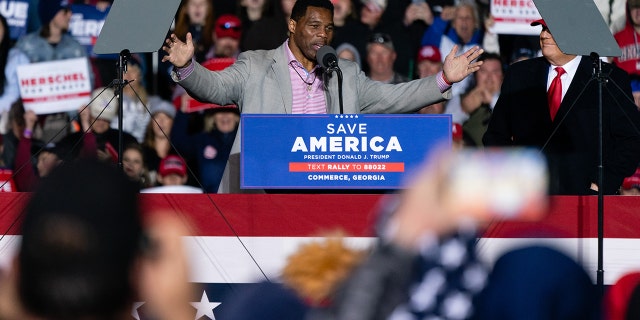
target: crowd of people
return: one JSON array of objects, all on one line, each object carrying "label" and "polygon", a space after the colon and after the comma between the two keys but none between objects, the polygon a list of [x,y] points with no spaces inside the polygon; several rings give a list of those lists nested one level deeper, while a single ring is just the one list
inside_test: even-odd
[{"label": "crowd of people", "polygon": [[[547,131],[542,134],[515,139],[514,132],[501,132],[508,140],[495,140],[498,119],[489,124],[499,99],[506,71],[512,63],[543,56],[549,64],[549,56],[545,55],[542,37],[490,33],[493,19],[489,2],[480,0],[399,1],[377,0],[332,0],[331,33],[322,42],[335,48],[339,57],[352,61],[355,69],[378,83],[399,84],[442,75],[447,56],[455,46],[458,55],[481,47],[484,52],[477,61],[484,61],[477,73],[451,83],[444,95],[417,108],[372,108],[356,93],[346,93],[347,104],[357,107],[351,112],[451,114],[454,129],[461,126],[463,146],[480,147],[486,145],[534,145],[552,156],[557,148],[573,150],[573,141],[568,142],[561,132],[575,130],[570,117],[562,120],[552,135]],[[122,105],[114,108],[123,110],[122,128],[127,136],[125,149],[142,147],[142,167],[133,179],[141,182],[141,189],[158,186],[157,172],[161,159],[174,153],[183,157],[189,168],[187,184],[209,192],[240,192],[228,168],[237,162],[239,113],[248,111],[278,113],[275,109],[251,109],[258,103],[236,96],[202,96],[198,89],[191,88],[171,73],[181,67],[167,50],[160,50],[156,63],[150,54],[134,54],[128,63]],[[115,76],[114,60],[110,57],[91,54],[68,32],[75,6],[90,6],[105,12],[113,2],[107,0],[93,1],[41,0],[29,4],[29,31],[13,40],[6,19],[0,17],[2,33],[0,63],[4,68],[0,91],[2,147],[2,167],[13,172],[18,192],[33,190],[33,176],[45,176],[37,172],[37,159],[40,152],[48,153],[46,148],[31,148],[26,140],[33,140],[32,145],[65,151],[63,157],[94,156],[117,163],[117,142],[109,138],[108,145],[98,137],[96,151],[81,151],[81,137],[95,131],[102,121],[86,121],[90,112],[81,112],[84,106],[65,112],[36,114],[23,111],[16,70],[22,64],[86,57],[92,87],[101,94],[92,97],[99,101],[107,100],[112,107],[117,100],[107,88]],[[290,42],[292,14],[295,0],[182,0],[169,34],[181,43],[193,42],[192,60],[209,70],[220,71],[234,64],[240,55],[258,50],[278,50]],[[640,60],[632,41],[640,25],[640,2],[619,0],[598,5],[624,53],[611,62],[631,75],[630,87],[633,97],[640,96],[640,82],[636,68]],[[632,175],[627,162],[638,162],[638,157],[626,157],[624,165],[605,155],[606,167],[614,167],[612,186],[605,189],[607,194],[624,193],[622,179]],[[589,188],[583,188],[584,181],[577,181],[579,187],[551,189],[552,194],[587,194],[597,189],[590,162],[579,169],[589,180]],[[290,68],[290,78],[295,92],[295,76],[306,83],[321,84],[313,58],[313,64]],[[309,112],[320,113],[332,112],[331,101],[312,100],[316,109],[288,109],[288,97],[284,97],[285,113]],[[592,149],[584,148],[573,155],[561,154],[555,158],[567,162],[571,156],[593,158]],[[102,118],[111,121],[111,128],[117,128],[117,113],[105,112]],[[635,153],[626,131],[624,151]],[[630,130],[638,124],[635,115],[630,115]],[[30,159],[17,151],[34,149]],[[295,107],[303,101],[301,96],[294,95]],[[510,122],[518,119],[501,119],[511,126],[522,127]],[[319,86],[312,86],[318,95],[324,90]],[[504,107],[498,107],[498,115],[502,117]],[[616,140],[620,130],[609,135]],[[562,164],[552,174],[564,171]],[[620,88],[628,90],[624,78]],[[483,140],[488,127],[492,134]],[[570,75],[562,96],[574,75]],[[579,130],[571,134],[584,136]],[[573,176],[558,179],[579,179]],[[294,49],[293,58],[299,60]],[[26,168],[30,160],[32,169]]]},{"label": "crowd of people", "polygon": [[[173,192],[216,192],[234,135],[239,121],[239,113],[233,105],[225,106],[204,105],[193,99],[165,75],[149,79],[151,61],[145,54],[134,54],[127,62],[127,71],[123,75],[122,100],[117,95],[117,87],[113,85],[116,74],[115,60],[108,55],[92,55],[69,30],[75,8],[91,7],[100,11],[108,10],[113,1],[88,1],[42,0],[31,3],[29,19],[40,22],[30,32],[15,39],[10,38],[10,28],[6,18],[0,16],[1,60],[3,68],[0,96],[2,169],[11,173],[10,186],[14,186],[11,191],[33,191],[50,170],[63,162],[80,158],[95,158],[115,164],[121,163],[124,172],[139,185],[139,190],[180,184],[185,188],[167,188]],[[80,57],[86,61],[92,89],[89,104],[70,106],[66,112],[49,113],[42,109],[32,110],[21,99],[17,68],[32,63],[59,61]],[[198,60],[209,64],[212,69],[223,68],[232,63],[239,54],[243,23],[237,14],[214,14],[213,3],[193,0],[181,3],[172,31],[181,34],[189,32],[198,37]],[[176,155],[192,169],[184,172],[185,179],[163,179],[160,173],[163,160]],[[120,140],[119,129],[123,132],[121,162],[118,158]],[[161,88],[153,89],[158,78],[166,80]],[[126,116],[119,120],[120,111]]]},{"label": "crowd of people", "polygon": [[[619,89],[604,92],[604,184],[598,177],[595,93],[589,58],[563,53],[555,42],[553,26],[540,19],[531,23],[539,36],[492,35],[489,2],[481,0],[239,0],[183,0],[155,63],[148,55],[133,54],[129,63],[121,98],[109,84],[113,76],[110,58],[91,56],[68,31],[73,12],[68,0],[31,0],[39,27],[11,40],[7,20],[0,16],[0,109],[3,125],[1,167],[11,170],[16,191],[34,192],[22,224],[23,239],[10,271],[0,274],[0,319],[125,319],[136,301],[146,301],[148,315],[161,320],[194,318],[190,305],[195,284],[188,282],[188,263],[180,238],[190,231],[173,213],[142,217],[136,203],[136,193],[179,192],[198,193],[239,192],[240,115],[244,113],[319,114],[338,113],[337,80],[323,77],[315,54],[322,45],[335,46],[344,78],[345,113],[432,113],[452,115],[452,137],[456,147],[531,146],[539,148],[548,160],[550,194],[640,194],[640,97],[640,52],[635,39],[640,30],[640,0],[628,0],[623,4],[627,24],[620,28],[613,20],[616,1],[609,1],[609,24],[624,53],[602,68]],[[516,249],[500,257],[493,266],[485,266],[476,255],[477,236],[485,224],[496,217],[483,210],[458,210],[443,192],[450,163],[446,152],[431,159],[399,194],[387,197],[380,209],[377,243],[368,253],[351,251],[331,237],[326,243],[301,248],[288,262],[279,281],[265,283],[226,303],[224,319],[619,319],[634,317],[640,293],[637,274],[620,280],[602,301],[584,268],[562,251],[540,246]],[[92,87],[89,103],[65,112],[35,114],[21,102],[17,71],[20,65],[85,57]],[[87,0],[76,3],[105,10],[112,2]],[[535,219],[545,213],[546,198],[536,202]]]}]

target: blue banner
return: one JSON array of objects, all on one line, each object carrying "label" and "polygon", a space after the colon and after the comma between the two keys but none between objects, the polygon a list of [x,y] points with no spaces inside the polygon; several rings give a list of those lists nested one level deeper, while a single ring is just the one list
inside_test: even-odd
[{"label": "blue banner", "polygon": [[395,189],[402,187],[404,176],[423,161],[433,147],[443,145],[451,147],[451,115],[363,115],[359,114],[341,115],[282,115],[242,114],[241,188],[288,189]]},{"label": "blue banner", "polygon": [[69,28],[70,33],[81,45],[85,46],[88,56],[97,56],[93,54],[93,49],[104,23],[110,8],[110,7],[103,11],[98,10],[95,6],[89,5],[72,5],[72,15]]},{"label": "blue banner", "polygon": [[10,31],[10,37],[12,40],[16,40],[27,33],[27,28],[29,5],[29,0],[2,0],[0,3],[0,13],[7,21]]}]

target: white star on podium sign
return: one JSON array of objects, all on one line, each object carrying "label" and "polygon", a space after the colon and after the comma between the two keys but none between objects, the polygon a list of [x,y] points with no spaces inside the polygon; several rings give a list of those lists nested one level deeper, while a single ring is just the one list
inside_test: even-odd
[{"label": "white star on podium sign", "polygon": [[191,304],[197,311],[195,318],[195,320],[199,319],[203,316],[207,316],[212,320],[216,320],[213,310],[222,303],[214,302],[210,302],[206,293],[204,290],[200,302],[191,302]]}]

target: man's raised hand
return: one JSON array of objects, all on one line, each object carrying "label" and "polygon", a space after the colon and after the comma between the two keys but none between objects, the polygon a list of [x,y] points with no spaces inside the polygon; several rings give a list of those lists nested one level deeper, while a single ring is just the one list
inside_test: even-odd
[{"label": "man's raised hand", "polygon": [[444,77],[451,83],[455,83],[461,81],[469,75],[479,69],[483,62],[481,61],[472,62],[477,58],[485,51],[478,46],[475,46],[458,56],[456,56],[458,48],[456,44],[446,57],[443,66]]},{"label": "man's raised hand", "polygon": [[191,33],[187,33],[186,38],[186,43],[181,41],[175,34],[171,34],[170,37],[165,40],[165,43],[162,48],[167,54],[167,55],[163,57],[162,62],[167,61],[171,63],[176,67],[180,68],[185,67],[190,63],[195,51],[194,47]]}]

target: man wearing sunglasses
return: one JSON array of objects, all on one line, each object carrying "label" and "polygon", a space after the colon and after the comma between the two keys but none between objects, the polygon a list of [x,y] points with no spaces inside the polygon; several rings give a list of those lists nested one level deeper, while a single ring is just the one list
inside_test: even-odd
[{"label": "man wearing sunglasses", "polygon": [[[194,50],[191,36],[187,34],[186,43],[181,41],[173,34],[167,39],[162,49],[168,53],[162,60],[171,62],[174,66],[172,75],[175,81],[185,88],[192,96],[201,100],[223,105],[235,102],[242,112],[251,113],[290,114],[327,114],[340,112],[337,77],[327,78],[326,83],[322,75],[323,71],[316,61],[316,53],[323,46],[329,44],[333,36],[333,6],[329,0],[298,0],[294,5],[288,25],[289,37],[281,47],[267,51],[248,51],[241,54],[233,65],[220,72],[208,71],[192,59]],[[452,49],[445,60],[443,71],[434,76],[396,85],[379,83],[368,78],[353,61],[340,60],[338,64],[343,74],[344,113],[350,114],[367,113],[411,113],[422,107],[451,97],[450,85],[477,71],[482,62],[472,62],[483,52],[477,47],[456,56],[457,48]],[[220,192],[239,191],[239,175],[221,183]],[[239,164],[240,138],[236,137],[227,170],[234,165],[234,157]]]}]

